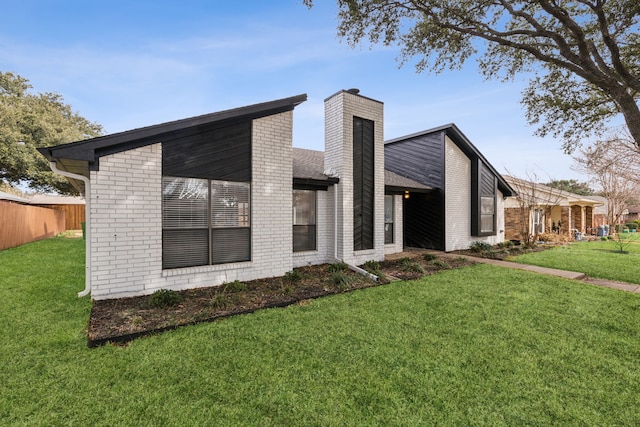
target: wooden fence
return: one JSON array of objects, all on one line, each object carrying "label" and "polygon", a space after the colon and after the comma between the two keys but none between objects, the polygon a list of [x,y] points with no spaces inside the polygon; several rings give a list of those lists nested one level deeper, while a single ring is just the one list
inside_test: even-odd
[{"label": "wooden fence", "polygon": [[39,206],[65,211],[65,226],[66,230],[79,230],[82,228],[82,224],[85,220],[85,204],[63,204],[59,205],[51,204],[49,205],[41,205]]},{"label": "wooden fence", "polygon": [[0,250],[20,245],[34,241],[49,238],[65,231],[65,212],[61,210],[51,209],[21,204],[0,200]]}]

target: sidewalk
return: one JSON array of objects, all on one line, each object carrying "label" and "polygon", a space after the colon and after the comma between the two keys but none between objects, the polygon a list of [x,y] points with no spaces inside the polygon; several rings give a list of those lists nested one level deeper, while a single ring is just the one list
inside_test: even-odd
[{"label": "sidewalk", "polygon": [[454,258],[462,256],[477,263],[485,263],[510,268],[529,271],[537,273],[555,276],[573,280],[578,280],[588,284],[615,289],[633,293],[640,293],[640,285],[636,284],[615,281],[604,279],[592,278],[583,273],[549,268],[493,259],[456,254],[430,250],[423,251],[432,253],[445,258]]}]

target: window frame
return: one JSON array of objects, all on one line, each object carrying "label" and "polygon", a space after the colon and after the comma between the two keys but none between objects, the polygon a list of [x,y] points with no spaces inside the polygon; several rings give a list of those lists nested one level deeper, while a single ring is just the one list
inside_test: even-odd
[{"label": "window frame", "polygon": [[[384,204],[385,209],[384,220],[384,234],[385,244],[395,244],[394,222],[395,223],[395,195],[385,195],[384,198],[385,203]],[[391,221],[387,223],[387,200],[390,200],[390,205]],[[390,236],[390,239],[387,239],[388,235]],[[390,226],[390,230],[386,229]]]},{"label": "window frame", "polygon": [[[196,178],[169,176],[162,176],[162,270],[181,268],[210,266],[242,262],[250,262],[252,258],[251,202],[251,182],[228,181],[202,178]],[[194,180],[206,182],[206,225],[200,224],[196,227],[167,226],[169,212],[166,206],[167,200],[166,191],[167,180]],[[213,204],[217,200],[213,194],[214,183],[228,183],[246,185],[246,201],[238,202],[247,205],[242,208],[243,214],[239,212],[236,219],[240,225],[226,224],[216,226],[212,217],[215,210]],[[180,248],[189,246],[190,241],[182,241],[178,248],[169,246],[173,244],[171,235],[177,235],[181,230],[186,235],[199,230],[203,236],[206,232],[206,257],[201,255],[198,262],[181,262],[172,256],[168,259],[173,250],[180,252]],[[238,236],[226,237],[227,241],[239,242],[246,241],[246,247],[242,247],[238,250],[222,249],[214,249],[226,239],[216,239],[213,234],[223,235],[237,234]],[[231,218],[227,217],[225,221],[229,222]],[[204,242],[200,242],[201,247]]]},{"label": "window frame", "polygon": [[[293,232],[292,243],[292,248],[293,252],[298,252],[317,251],[317,190],[301,189],[296,189],[294,188],[292,193],[293,197],[292,204],[292,228]],[[313,194],[313,199],[312,208],[310,211],[312,214],[311,219],[306,222],[301,224],[297,223],[296,206],[296,192],[304,194]],[[303,234],[307,236],[305,241],[313,243],[306,246],[301,244],[301,242],[296,243],[296,238],[299,234]],[[306,230],[308,233],[300,233],[301,230]],[[309,239],[311,232],[312,234],[312,239]]]},{"label": "window frame", "polygon": [[[479,237],[493,236],[497,235],[497,228],[498,206],[497,202],[498,192],[498,185],[497,178],[487,166],[478,158],[472,164],[472,180],[471,184],[472,188],[471,213],[471,235]],[[491,229],[485,228],[487,222],[487,218],[490,218]],[[486,213],[487,206],[491,207],[491,213]],[[491,199],[492,203],[486,204],[487,199]]]}]

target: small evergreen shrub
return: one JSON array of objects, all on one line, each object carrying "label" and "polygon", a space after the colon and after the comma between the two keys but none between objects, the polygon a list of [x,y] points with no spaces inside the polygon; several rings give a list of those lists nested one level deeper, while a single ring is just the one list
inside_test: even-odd
[{"label": "small evergreen shrub", "polygon": [[161,289],[154,292],[149,298],[148,303],[149,307],[154,308],[164,308],[171,307],[177,305],[182,302],[183,298],[177,291],[166,289]]}]

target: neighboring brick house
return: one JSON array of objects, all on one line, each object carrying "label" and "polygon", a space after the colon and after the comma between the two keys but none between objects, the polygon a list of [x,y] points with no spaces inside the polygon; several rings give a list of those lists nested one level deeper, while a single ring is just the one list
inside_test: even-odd
[{"label": "neighboring brick house", "polygon": [[[355,266],[370,260],[383,260],[385,255],[402,251],[406,243],[406,202],[441,189],[385,168],[385,146],[383,140],[383,104],[351,90],[338,92],[325,100],[325,152],[292,148],[293,109],[306,100],[306,94],[58,146],[40,149],[56,170],[69,178],[87,196],[87,285],[81,296],[90,292],[95,300],[148,294],[162,288],[175,290],[218,285],[226,282],[284,275],[294,267],[342,260]],[[454,163],[444,181],[455,195],[450,214],[468,218],[460,228],[449,220],[447,232],[464,234],[463,242],[470,241],[473,214],[482,219],[485,212],[473,212],[471,200],[487,200],[474,192],[475,180],[470,177],[480,157],[483,175],[487,166],[496,189],[501,179],[481,156],[465,161],[457,151],[444,157]],[[501,199],[510,193],[508,186],[501,190],[493,189],[491,222],[492,229],[475,234],[492,242],[501,240]],[[460,150],[447,145],[447,151]]]},{"label": "neighboring brick house", "polygon": [[596,224],[594,215],[595,209],[603,204],[593,197],[583,196],[514,177],[505,176],[506,180],[516,191],[519,196],[505,200],[505,238],[510,240],[515,239],[522,239],[524,230],[528,230],[529,235],[548,233],[554,233],[574,236],[575,231],[584,234],[593,234]]}]

